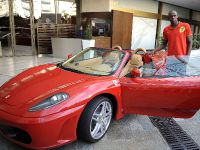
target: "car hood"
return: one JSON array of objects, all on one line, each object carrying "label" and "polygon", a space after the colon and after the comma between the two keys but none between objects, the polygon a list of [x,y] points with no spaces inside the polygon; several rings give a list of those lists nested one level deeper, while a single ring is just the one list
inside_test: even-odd
[{"label": "car hood", "polygon": [[52,64],[47,64],[49,65],[43,65],[31,68],[21,73],[3,85],[0,89],[0,101],[12,106],[21,105],[25,103],[30,103],[51,94],[51,93],[55,93],[57,91],[63,91],[61,90],[67,87],[72,86],[73,86],[88,79],[94,77],[88,75],[75,73],[68,71],[62,69]]}]

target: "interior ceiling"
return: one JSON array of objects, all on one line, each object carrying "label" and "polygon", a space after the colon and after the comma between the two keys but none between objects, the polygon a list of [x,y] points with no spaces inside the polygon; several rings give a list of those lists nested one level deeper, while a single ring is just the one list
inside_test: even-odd
[{"label": "interior ceiling", "polygon": [[187,8],[194,10],[200,11],[200,0],[157,0],[159,1],[175,5]]}]

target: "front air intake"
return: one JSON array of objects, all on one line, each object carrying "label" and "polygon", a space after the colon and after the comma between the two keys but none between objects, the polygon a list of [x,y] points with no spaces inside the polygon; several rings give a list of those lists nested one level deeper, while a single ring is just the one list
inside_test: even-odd
[{"label": "front air intake", "polygon": [[1,125],[0,123],[0,129],[3,134],[7,137],[17,141],[20,142],[24,143],[25,144],[30,144],[32,141],[31,137],[27,132],[23,130],[18,128],[5,125]]}]

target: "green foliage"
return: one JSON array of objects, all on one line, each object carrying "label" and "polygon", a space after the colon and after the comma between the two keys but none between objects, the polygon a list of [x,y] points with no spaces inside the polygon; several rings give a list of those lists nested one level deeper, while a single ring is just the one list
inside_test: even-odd
[{"label": "green foliage", "polygon": [[192,49],[199,49],[200,47],[200,34],[194,34],[193,37],[193,42]]},{"label": "green foliage", "polygon": [[158,47],[162,45],[163,43],[163,39],[162,35],[160,35],[157,40],[158,44]]},{"label": "green foliage", "polygon": [[87,24],[86,27],[85,31],[84,32],[84,38],[88,39],[92,39],[92,29],[91,25]]}]

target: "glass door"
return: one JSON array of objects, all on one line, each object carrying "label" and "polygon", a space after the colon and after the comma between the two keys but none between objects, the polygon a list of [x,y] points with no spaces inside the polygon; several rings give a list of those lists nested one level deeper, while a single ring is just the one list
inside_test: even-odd
[{"label": "glass door", "polygon": [[18,15],[16,15],[14,19],[15,33],[16,44],[15,51],[15,56],[32,55],[34,55],[34,51],[32,48],[31,24],[30,21],[31,17],[31,13],[30,0],[25,0],[21,1],[15,0],[13,4],[14,10],[16,10]]},{"label": "glass door", "polygon": [[8,0],[0,0],[0,56],[12,56],[12,46],[11,37],[10,26],[9,9],[9,5]]}]

